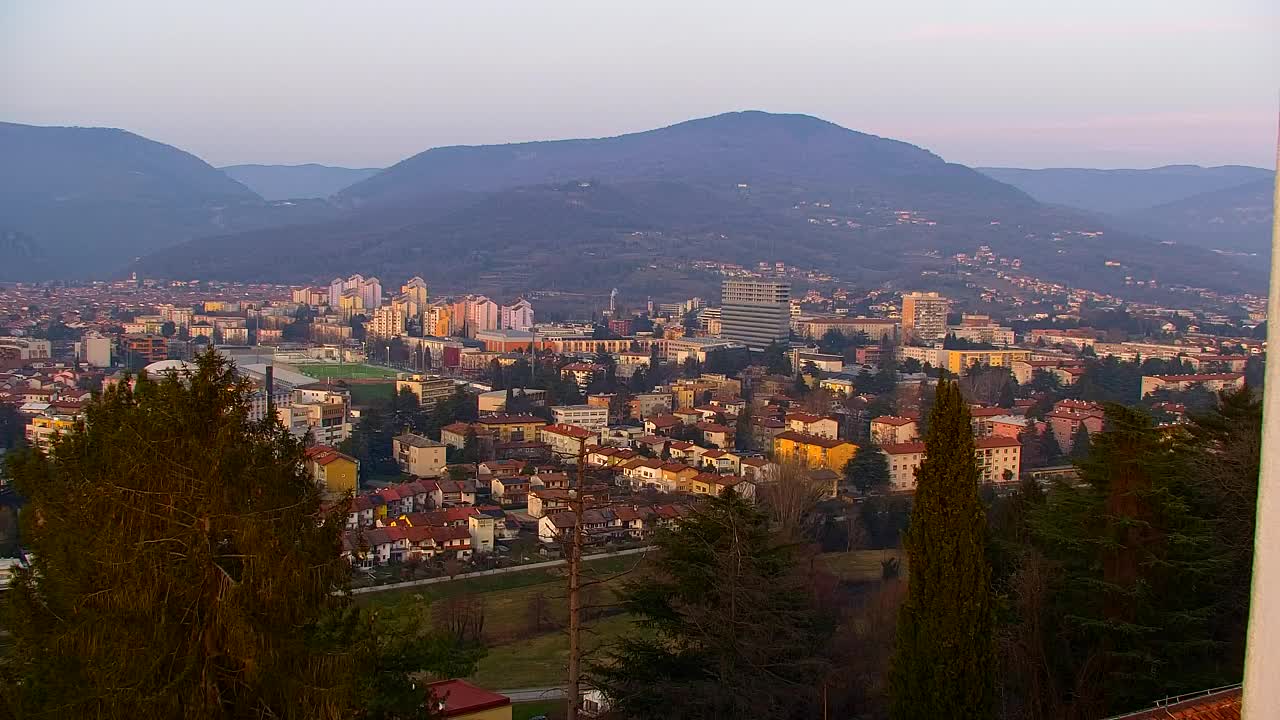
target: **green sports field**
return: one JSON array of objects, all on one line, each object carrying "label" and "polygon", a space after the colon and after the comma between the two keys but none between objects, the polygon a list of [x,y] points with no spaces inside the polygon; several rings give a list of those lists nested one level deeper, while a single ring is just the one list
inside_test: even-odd
[{"label": "green sports field", "polygon": [[397,375],[395,370],[363,364],[304,364],[295,366],[299,372],[318,379],[382,379],[393,378]]}]

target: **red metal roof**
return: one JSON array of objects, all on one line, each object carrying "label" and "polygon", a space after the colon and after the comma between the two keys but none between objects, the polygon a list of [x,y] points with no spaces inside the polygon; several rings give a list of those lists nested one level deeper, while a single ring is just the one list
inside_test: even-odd
[{"label": "red metal roof", "polygon": [[445,718],[481,712],[484,710],[511,705],[510,698],[479,687],[460,679],[433,682],[428,686],[436,701],[443,702]]}]

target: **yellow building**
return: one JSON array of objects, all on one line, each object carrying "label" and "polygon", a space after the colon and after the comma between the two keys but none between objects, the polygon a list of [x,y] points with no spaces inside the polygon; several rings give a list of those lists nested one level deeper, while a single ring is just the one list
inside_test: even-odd
[{"label": "yellow building", "polygon": [[55,437],[71,430],[75,427],[75,419],[70,417],[48,416],[38,416],[32,418],[26,427],[24,433],[27,445],[47,451],[51,448]]},{"label": "yellow building", "polygon": [[962,374],[967,368],[977,365],[988,365],[994,367],[1006,367],[1012,369],[1014,362],[1031,360],[1032,350],[943,350],[939,353],[943,368],[954,374]]},{"label": "yellow building", "polygon": [[774,460],[780,462],[796,462],[810,468],[826,468],[841,473],[846,463],[852,459],[857,450],[857,446],[849,441],[810,435],[789,430],[777,434],[773,441],[773,450]]},{"label": "yellow building", "polygon": [[315,482],[329,495],[339,496],[349,493],[354,495],[357,489],[358,481],[359,461],[328,446],[318,445],[307,449],[305,455],[305,463],[308,472]]},{"label": "yellow building", "polygon": [[690,483],[700,473],[697,469],[679,462],[670,462],[662,464],[660,470],[665,486],[678,491],[687,491]]}]

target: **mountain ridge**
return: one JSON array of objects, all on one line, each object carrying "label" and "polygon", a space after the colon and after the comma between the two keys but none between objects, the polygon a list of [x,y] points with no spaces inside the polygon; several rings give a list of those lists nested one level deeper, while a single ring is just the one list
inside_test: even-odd
[{"label": "mountain ridge", "polygon": [[[924,257],[973,252],[984,243],[1044,276],[1091,287],[1123,288],[1126,273],[1188,283],[1206,279],[1221,286],[1256,283],[1249,269],[1195,248],[1164,247],[1155,240],[1121,232],[1085,212],[1041,205],[1022,191],[912,145],[846,129],[810,116],[750,112],[717,115],[640,133],[604,138],[428,149],[340,192],[333,200],[352,214],[337,228],[321,226],[219,239],[214,249],[191,243],[147,258],[138,268],[155,274],[196,265],[224,275],[259,278],[288,264],[293,279],[302,281],[349,269],[394,277],[412,273],[458,288],[480,281],[586,291],[628,282],[635,267],[647,262],[719,259],[742,264],[781,260],[839,271],[842,276],[876,282],[920,272]],[[248,249],[269,247],[283,256],[266,262],[240,261]],[[1121,262],[1124,271],[1103,269],[1103,258]],[[385,213],[400,212],[400,223],[385,222]],[[442,200],[447,191],[464,201]]]}]

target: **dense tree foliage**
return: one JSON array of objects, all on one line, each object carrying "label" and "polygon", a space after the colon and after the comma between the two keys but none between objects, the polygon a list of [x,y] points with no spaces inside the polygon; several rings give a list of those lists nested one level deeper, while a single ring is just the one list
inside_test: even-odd
[{"label": "dense tree foliage", "polygon": [[34,558],[33,568],[17,570],[2,623],[13,635],[12,653],[0,663],[0,717],[193,718],[362,718],[392,720],[433,716],[422,680],[473,672],[479,649],[412,617],[389,611],[364,613],[346,593],[350,569],[339,553],[346,503],[322,508],[320,490],[302,468],[303,445],[275,421],[249,421],[249,387],[218,354],[202,354],[194,372],[118,384],[87,406],[85,423],[55,441],[51,453],[21,452],[12,464],[16,485],[28,500],[22,535]]},{"label": "dense tree foliage", "polygon": [[87,408],[85,424],[56,441],[50,456],[32,452],[13,464],[16,484],[30,504],[23,516],[23,538],[36,557],[33,570],[19,570],[10,593],[7,624],[14,636],[14,655],[5,670],[3,696],[17,717],[82,715],[113,718],[346,717],[354,657],[350,650],[314,646],[316,625],[343,600],[332,594],[345,586],[348,570],[338,554],[344,509],[321,512],[319,489],[301,469],[302,445],[278,425],[247,421],[246,384],[234,378],[227,363],[210,352],[199,359],[199,370],[187,378],[139,379],[135,387],[120,383]]},{"label": "dense tree foliage", "polygon": [[888,489],[890,482],[890,476],[888,464],[885,455],[873,444],[867,444],[858,448],[853,458],[848,461],[843,469],[844,480],[862,493],[881,491]]},{"label": "dense tree foliage", "polygon": [[610,695],[617,718],[669,719],[810,718],[820,711],[820,685],[829,664],[824,654],[833,624],[815,600],[812,580],[795,560],[795,547],[780,543],[769,531],[768,517],[732,492],[709,500],[675,529],[659,534],[655,576],[627,584],[621,596],[623,606],[653,632],[626,635],[603,661],[592,668],[593,683]]},{"label": "dense tree foliage", "polygon": [[979,474],[974,457],[969,413],[956,382],[943,380],[939,384],[926,438],[926,456],[917,472],[917,490],[905,544],[909,572],[908,593],[899,615],[896,648],[889,676],[892,701],[891,714],[895,720],[922,720],[926,718],[984,718],[993,717],[995,657],[993,634],[994,616],[990,565],[986,553],[986,515],[978,493]]},{"label": "dense tree foliage", "polygon": [[1185,461],[1178,446],[1140,410],[1108,405],[1105,432],[1094,434],[1088,458],[1080,463],[1083,484],[1060,483],[1028,514],[1031,542],[1014,578],[1013,597],[1026,601],[1020,613],[1024,649],[1027,655],[1019,682],[1029,689],[1025,699],[1033,717],[1095,717],[1145,706],[1157,698],[1218,685],[1220,644],[1213,638],[1210,623],[1221,600],[1216,582],[1222,579],[1222,556],[1214,550],[1212,523],[1207,520],[1182,469]]}]

